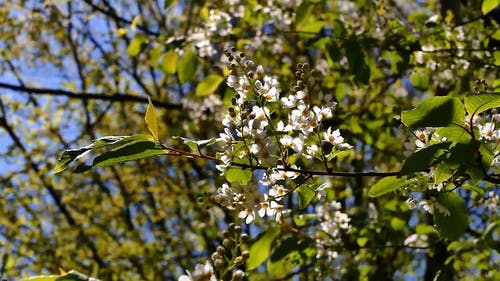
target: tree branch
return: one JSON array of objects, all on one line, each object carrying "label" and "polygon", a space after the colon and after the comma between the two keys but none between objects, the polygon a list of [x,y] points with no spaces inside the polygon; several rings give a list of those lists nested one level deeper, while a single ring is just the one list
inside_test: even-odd
[{"label": "tree branch", "polygon": [[[37,95],[62,96],[67,97],[72,99],[87,100],[102,100],[116,102],[127,102],[148,103],[148,98],[139,96],[126,94],[117,92],[110,94],[97,93],[81,92],[74,92],[62,89],[38,88],[29,87],[25,86],[21,86],[0,82],[0,88],[12,90],[28,94]],[[180,110],[182,109],[182,105],[155,100],[151,100],[153,104],[158,107],[167,109]]]}]

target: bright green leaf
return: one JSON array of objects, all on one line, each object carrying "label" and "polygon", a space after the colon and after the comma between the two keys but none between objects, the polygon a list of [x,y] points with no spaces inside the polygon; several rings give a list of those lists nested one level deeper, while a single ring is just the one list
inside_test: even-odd
[{"label": "bright green leaf", "polygon": [[390,176],[392,177],[387,177],[383,178],[376,183],[376,184],[371,187],[368,193],[368,196],[373,197],[378,197],[388,193],[396,190],[402,187],[406,184],[406,177],[399,178],[395,176]]},{"label": "bright green leaf", "polygon": [[151,99],[148,99],[149,102],[146,110],[145,119],[146,124],[151,134],[156,141],[159,141],[158,124],[156,115],[154,107],[151,101]]},{"label": "bright green leaf", "polygon": [[18,281],[55,281],[61,276],[59,275],[46,275],[44,276],[35,276],[21,279]]},{"label": "bright green leaf", "polygon": [[406,221],[396,217],[393,217],[390,222],[392,229],[394,229],[396,231],[401,231],[405,230],[406,225]]},{"label": "bright green leaf", "polygon": [[254,242],[250,248],[250,255],[246,263],[248,271],[256,268],[270,256],[271,248],[272,244],[279,234],[280,232],[279,228],[271,228],[264,233],[256,242]]},{"label": "bright green leaf", "polygon": [[299,239],[295,236],[291,236],[281,241],[280,240],[278,245],[273,246],[272,254],[271,254],[267,264],[267,268],[269,273],[275,278],[282,278],[293,271],[294,268],[303,264],[306,257],[307,257],[312,245],[311,240]]},{"label": "bright green leaf", "polygon": [[299,207],[301,209],[303,209],[307,207],[312,199],[315,197],[316,193],[315,189],[317,188],[317,184],[314,184],[310,185],[303,185],[298,188],[297,188]]},{"label": "bright green leaf", "polygon": [[482,10],[483,15],[485,15],[487,14],[494,9],[499,5],[500,5],[500,0],[484,0],[482,4],[481,10]]},{"label": "bright green leaf", "polygon": [[76,173],[84,172],[91,168],[99,167],[103,167],[119,163],[141,159],[145,158],[149,158],[155,156],[168,154],[168,150],[164,149],[165,148],[156,142],[140,140],[141,141],[137,141],[125,144],[102,154],[94,158],[91,166],[79,166],[79,168],[75,170],[75,174]]},{"label": "bright green leaf", "polygon": [[466,109],[469,115],[476,115],[486,110],[494,108],[500,107],[500,93],[488,93],[486,94],[477,94],[466,96],[464,101]]},{"label": "bright green leaf", "polygon": [[141,33],[137,33],[131,41],[127,49],[129,55],[133,57],[138,55],[142,50],[146,44],[147,40],[147,38],[145,34]]},{"label": "bright green leaf", "polygon": [[233,168],[230,168],[226,171],[224,173],[226,180],[231,183],[238,183],[242,185],[246,185],[251,179],[253,175],[252,171],[251,170],[247,170],[236,167],[231,167]]},{"label": "bright green leaf", "polygon": [[63,171],[74,161],[83,157],[90,152],[108,145],[113,145],[118,144],[125,141],[131,137],[119,136],[106,136],[95,140],[93,143],[87,146],[75,149],[71,149],[65,150],[59,159],[53,171],[54,174],[57,174]]},{"label": "bright green leaf", "polygon": [[172,49],[163,55],[162,62],[162,70],[165,74],[169,75],[175,73],[177,69],[177,65],[179,54],[174,50],[176,49]]},{"label": "bright green leaf", "polygon": [[295,17],[295,25],[297,26],[304,22],[306,20],[307,20],[310,15],[312,10],[313,10],[313,4],[307,1],[306,1],[302,3],[301,3],[299,7],[297,9]]},{"label": "bright green leaf", "polygon": [[444,164],[437,164],[434,170],[434,185],[437,185],[448,179],[452,176],[453,172],[453,171],[448,165]]},{"label": "bright green leaf", "polygon": [[65,274],[61,275],[53,275],[35,276],[21,279],[18,281],[81,281],[94,280],[99,281],[98,279],[92,278],[89,277],[77,271],[73,270],[71,270],[71,271]]},{"label": "bright green leaf", "polygon": [[465,203],[462,198],[458,195],[452,192],[446,192],[444,193],[440,193],[436,200],[436,202],[445,208],[450,212],[449,215],[444,214],[440,212],[439,208],[434,207],[434,221],[437,226],[439,233],[450,240],[457,240],[464,233],[467,228],[469,223],[469,219],[467,209]]},{"label": "bright green leaf", "polygon": [[196,88],[196,95],[199,96],[204,96],[213,93],[219,86],[222,81],[224,81],[224,77],[217,75],[210,75],[206,77],[205,78],[205,79],[198,84]]},{"label": "bright green leaf", "polygon": [[464,129],[463,127],[457,126],[451,126],[447,127],[443,127],[439,128],[436,130],[436,134],[440,136],[442,138],[446,138],[447,141],[458,142],[463,143],[467,143],[471,141],[472,137],[469,132]]},{"label": "bright green leaf", "polygon": [[191,81],[194,77],[196,73],[197,63],[197,57],[196,53],[192,51],[187,51],[181,58],[179,62],[178,69],[178,73],[179,79],[181,83],[185,83]]},{"label": "bright green leaf", "polygon": [[358,245],[358,246],[362,247],[366,247],[365,246],[367,243],[369,239],[367,238],[369,237],[358,237],[356,240],[356,241]]},{"label": "bright green leaf", "polygon": [[472,191],[478,194],[479,197],[481,198],[485,196],[485,190],[482,188],[476,185],[468,184],[466,184],[461,187],[463,188]]},{"label": "bright green leaf", "polygon": [[435,227],[429,225],[423,224],[418,224],[415,229],[417,234],[426,235],[433,234],[437,234],[437,231]]},{"label": "bright green leaf", "polygon": [[414,128],[431,127],[442,127],[452,125],[460,125],[464,122],[465,116],[464,106],[459,99],[445,96],[439,96],[437,97],[433,97],[425,100],[416,108],[412,110],[406,111],[401,114],[402,121],[406,126]]},{"label": "bright green leaf", "polygon": [[407,175],[415,172],[428,170],[432,166],[441,162],[439,156],[443,155],[444,152],[447,151],[450,146],[451,142],[445,142],[431,145],[412,154],[407,158],[402,167],[400,171],[400,175]]}]

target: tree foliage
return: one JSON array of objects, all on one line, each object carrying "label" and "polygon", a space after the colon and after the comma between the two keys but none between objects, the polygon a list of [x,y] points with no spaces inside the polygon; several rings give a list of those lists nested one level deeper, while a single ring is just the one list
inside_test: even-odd
[{"label": "tree foliage", "polygon": [[0,199],[1,274],[9,280],[40,274],[34,280],[85,280],[92,276],[101,280],[331,280],[381,280],[404,279],[446,280],[499,279],[498,256],[499,113],[500,97],[499,2],[490,0],[448,1],[179,1],[83,1],[9,1],[0,4],[0,141],[0,177],[4,195]]}]

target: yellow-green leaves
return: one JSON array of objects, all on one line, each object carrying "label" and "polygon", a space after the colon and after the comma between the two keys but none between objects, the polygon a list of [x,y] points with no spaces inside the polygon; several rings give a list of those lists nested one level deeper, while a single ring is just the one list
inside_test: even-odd
[{"label": "yellow-green leaves", "polygon": [[197,85],[196,90],[196,95],[199,96],[204,96],[213,93],[218,87],[223,80],[224,82],[224,77],[223,77],[219,75],[209,75]]},{"label": "yellow-green leaves", "polygon": [[68,168],[69,165],[75,161],[83,158],[89,154],[97,152],[104,148],[114,147],[110,150],[102,153],[94,158],[91,164],[81,163],[74,169],[74,173],[79,173],[84,172],[96,167],[103,167],[119,163],[162,155],[168,154],[168,151],[150,135],[136,135],[132,136],[109,136],[98,139],[88,146],[64,151],[53,170],[54,174],[58,174]]},{"label": "yellow-green leaves", "polygon": [[151,99],[149,99],[149,102],[146,110],[145,119],[146,124],[150,132],[154,139],[154,140],[159,141],[158,124],[156,115],[154,107],[152,103]]},{"label": "yellow-green leaves", "polygon": [[399,178],[395,176],[390,176],[392,177],[387,177],[383,178],[376,183],[376,184],[371,187],[368,193],[368,196],[373,197],[378,197],[388,193],[396,190],[404,186],[407,182],[406,177]]},{"label": "yellow-green leaves", "polygon": [[171,49],[164,54],[162,60],[162,70],[165,74],[170,75],[175,73],[177,69],[177,63],[179,55],[178,54],[175,50],[176,49]]},{"label": "yellow-green leaves", "polygon": [[147,38],[145,34],[141,33],[137,33],[133,38],[130,43],[127,49],[128,54],[132,57],[137,56],[142,50],[145,46],[147,42]]},{"label": "yellow-green leaves", "polygon": [[271,251],[271,247],[273,243],[277,237],[280,231],[279,228],[271,228],[264,233],[255,243],[253,243],[250,249],[250,255],[247,261],[247,267],[249,271],[256,268],[267,259],[270,255]]},{"label": "yellow-green leaves", "polygon": [[89,277],[81,273],[74,270],[72,270],[67,273],[66,273],[59,275],[51,275],[37,276],[20,279],[19,281],[99,281],[99,280],[95,278]]},{"label": "yellow-green leaves", "polygon": [[179,62],[178,69],[178,76],[181,83],[185,83],[191,81],[194,77],[196,73],[197,63],[197,56],[195,52],[191,51],[187,51],[180,60]]},{"label": "yellow-green leaves", "polygon": [[236,167],[232,168],[229,168],[224,174],[227,181],[231,183],[238,183],[242,185],[246,185],[251,179],[253,175],[252,171],[251,170],[247,170]]},{"label": "yellow-green leaves", "polygon": [[498,107],[500,107],[500,93],[488,93],[486,94],[476,94],[470,95],[465,97],[464,101],[466,110],[470,115],[474,114],[478,114],[486,110]]},{"label": "yellow-green leaves", "polygon": [[483,15],[485,15],[487,14],[494,9],[499,5],[500,5],[500,0],[484,0],[482,4],[481,10],[482,10]]},{"label": "yellow-green leaves", "polygon": [[407,126],[412,128],[433,127],[442,127],[452,125],[462,125],[465,118],[465,113],[464,106],[458,98],[437,96],[439,97],[428,98],[424,101],[415,109],[403,112],[401,115],[402,122]]}]

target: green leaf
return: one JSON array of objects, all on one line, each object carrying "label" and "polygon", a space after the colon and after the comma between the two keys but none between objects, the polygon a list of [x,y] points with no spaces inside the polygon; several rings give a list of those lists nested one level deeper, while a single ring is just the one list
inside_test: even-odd
[{"label": "green leaf", "polygon": [[242,185],[246,185],[251,179],[253,175],[252,171],[251,170],[247,170],[236,167],[231,167],[233,168],[230,168],[226,171],[224,173],[226,180],[231,183],[238,183]]},{"label": "green leaf", "polygon": [[267,269],[270,274],[275,278],[282,278],[293,271],[294,268],[296,268],[304,263],[304,259],[309,253],[312,245],[311,240],[307,239],[299,239],[295,236],[292,236],[280,241],[278,245],[273,245],[273,249],[267,264]]},{"label": "green leaf", "polygon": [[436,132],[441,138],[446,138],[447,142],[448,141],[463,143],[467,143],[471,141],[472,137],[468,131],[461,127],[457,126],[450,126],[448,127],[442,127],[437,129]]},{"label": "green leaf", "polygon": [[180,60],[178,67],[178,73],[179,79],[181,83],[185,83],[189,81],[193,80],[194,77],[196,72],[197,64],[197,57],[196,53],[192,51],[189,51],[184,54]]},{"label": "green leaf", "polygon": [[356,240],[356,241],[358,245],[358,246],[363,247],[366,245],[369,240],[368,237],[358,237]]},{"label": "green leaf", "polygon": [[439,233],[450,240],[456,240],[463,235],[469,224],[469,219],[467,209],[465,203],[462,198],[458,195],[452,192],[440,193],[436,200],[436,202],[444,207],[449,210],[450,214],[451,215],[447,216],[439,211],[439,209],[435,208],[434,213],[434,222],[437,226]]},{"label": "green leaf", "polygon": [[466,184],[461,187],[463,188],[472,191],[478,194],[479,198],[481,198],[485,196],[485,190],[482,188],[476,185],[468,184]]},{"label": "green leaf", "polygon": [[311,12],[313,9],[313,4],[309,2],[305,1],[306,2],[301,3],[299,7],[298,7],[296,11],[295,22],[294,22],[296,26],[300,25],[301,24],[310,16]]},{"label": "green leaf", "polygon": [[150,132],[154,139],[154,140],[159,141],[158,124],[156,115],[154,107],[151,101],[151,99],[148,99],[149,102],[146,110],[145,119],[146,124]]},{"label": "green leaf", "polygon": [[89,277],[77,271],[73,270],[71,270],[71,271],[65,274],[61,275],[51,275],[37,276],[20,279],[19,281],[84,281],[91,280],[99,281],[98,279],[92,278]]},{"label": "green leaf", "polygon": [[433,234],[437,234],[437,232],[436,228],[430,225],[422,224],[418,224],[415,229],[415,230],[417,234],[426,235]]},{"label": "green leaf", "polygon": [[91,144],[87,146],[75,149],[71,149],[65,150],[59,159],[53,171],[54,174],[57,174],[63,171],[74,161],[81,158],[90,152],[108,145],[113,145],[128,139],[128,137],[122,136],[107,136],[97,139]]},{"label": "green leaf", "polygon": [[399,178],[395,176],[390,176],[392,177],[387,177],[383,178],[376,183],[376,184],[371,187],[368,193],[368,196],[373,197],[378,197],[388,193],[396,190],[402,187],[406,184],[406,177]]},{"label": "green leaf", "polygon": [[21,279],[18,281],[55,281],[61,276],[59,275],[45,275],[43,276],[35,276]]},{"label": "green leaf", "polygon": [[434,170],[434,185],[437,185],[448,179],[452,176],[453,172],[453,171],[448,165],[444,164],[437,164]]},{"label": "green leaf", "polygon": [[439,158],[449,149],[451,142],[444,142],[432,145],[431,145],[416,152],[409,156],[404,163],[400,171],[400,175],[407,175],[416,172],[421,171],[425,171],[434,165],[443,161]]},{"label": "green leaf", "polygon": [[414,87],[418,90],[425,91],[429,88],[429,86],[431,79],[431,71],[428,69],[419,69],[418,71],[414,71],[410,76],[410,80],[413,87]]},{"label": "green leaf", "polygon": [[165,0],[164,3],[163,7],[164,9],[165,10],[170,7],[177,1],[173,0]]},{"label": "green leaf", "polygon": [[205,79],[198,84],[196,88],[196,95],[199,96],[204,96],[210,94],[212,94],[219,86],[222,81],[224,81],[224,77],[223,77],[219,75],[210,75],[206,77],[205,78]]},{"label": "green leaf", "polygon": [[306,23],[304,23],[297,27],[297,31],[303,33],[308,33],[315,34],[320,32],[321,30],[327,23],[326,21],[309,21]]},{"label": "green leaf", "polygon": [[127,49],[129,55],[133,57],[137,56],[143,49],[145,47],[147,39],[146,35],[142,33],[137,33],[131,41]]},{"label": "green leaf", "polygon": [[319,184],[314,183],[313,184],[307,185],[303,185],[297,188],[299,207],[301,209],[303,209],[307,207],[312,199],[315,197],[316,193],[316,189],[318,185]]},{"label": "green leaf", "polygon": [[168,154],[168,150],[164,149],[164,147],[154,141],[141,140],[125,144],[102,154],[94,158],[91,166],[79,166],[75,171],[75,173],[79,173],[84,172],[92,168],[99,167],[103,167],[119,163],[141,159],[145,158],[149,158],[155,156]]},{"label": "green leaf", "polygon": [[465,118],[465,114],[464,107],[460,100],[457,98],[442,96],[430,98],[424,101],[416,108],[402,113],[402,121],[406,126],[414,128],[431,127],[445,127],[453,124],[458,125],[462,125]]},{"label": "green leaf", "polygon": [[53,174],[57,174],[63,171],[75,160],[79,158],[84,156],[86,154],[91,151],[92,147],[83,147],[85,148],[81,148],[70,150],[65,150],[59,159],[56,165],[53,170]]},{"label": "green leaf", "polygon": [[483,15],[485,15],[487,14],[494,9],[499,5],[500,5],[500,0],[484,0],[482,4],[481,10],[482,10]]},{"label": "green leaf", "polygon": [[465,103],[465,107],[469,115],[476,115],[486,110],[494,108],[500,107],[500,93],[489,93],[485,94],[478,94],[466,96],[464,101]]},{"label": "green leaf", "polygon": [[175,50],[176,49],[172,49],[163,55],[162,62],[162,70],[165,74],[169,75],[175,73],[177,69],[177,63],[179,55]]},{"label": "green leaf", "polygon": [[250,248],[250,254],[248,259],[246,263],[248,271],[256,268],[269,257],[271,251],[271,247],[275,239],[276,239],[280,232],[280,228],[271,228],[264,233],[256,242],[254,242]]}]

